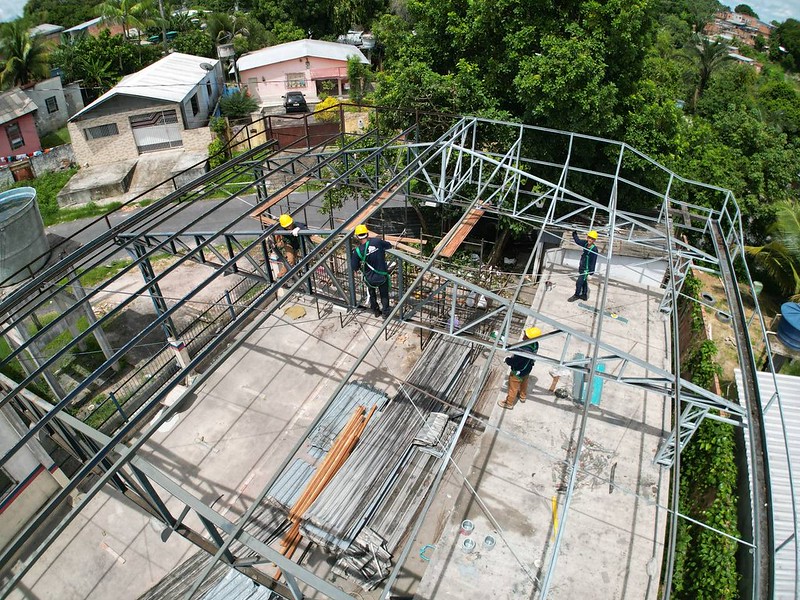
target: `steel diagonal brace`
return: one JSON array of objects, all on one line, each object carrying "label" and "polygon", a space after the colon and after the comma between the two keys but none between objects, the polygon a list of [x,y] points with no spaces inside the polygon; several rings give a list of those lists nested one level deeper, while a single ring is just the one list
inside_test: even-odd
[{"label": "steel diagonal brace", "polygon": [[[597,375],[607,379],[637,385],[638,381],[654,384],[660,382],[669,382],[674,385],[675,377],[671,372],[648,362],[579,330],[574,329],[551,317],[538,312],[528,307],[517,305],[512,306],[509,300],[489,290],[480,287],[457,276],[435,267],[431,267],[427,270],[432,274],[454,283],[460,287],[474,291],[485,296],[497,305],[503,306],[525,317],[531,317],[549,326],[558,332],[552,335],[565,335],[599,347],[607,357],[614,357],[618,360],[640,367],[659,377],[654,378],[618,378],[611,373],[598,372]],[[703,397],[715,407],[737,414],[742,414],[742,407],[689,382],[681,380],[681,385],[687,386],[695,392],[698,397]],[[387,252],[410,264],[420,267],[426,266],[425,262],[395,249],[386,250]],[[539,353],[538,359],[555,364],[568,365],[570,360],[553,359]],[[507,350],[515,348],[514,345],[503,344],[503,348]],[[654,390],[663,389],[662,393],[667,393],[668,389],[655,387]],[[478,343],[484,343],[479,340],[474,340]]]}]

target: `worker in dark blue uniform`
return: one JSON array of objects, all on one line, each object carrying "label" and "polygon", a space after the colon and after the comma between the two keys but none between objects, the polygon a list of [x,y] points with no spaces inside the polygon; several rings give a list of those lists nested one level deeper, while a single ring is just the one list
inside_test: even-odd
[{"label": "worker in dark blue uniform", "polygon": [[585,241],[580,240],[576,232],[572,232],[574,242],[584,248],[579,261],[578,276],[575,293],[567,302],[573,302],[577,300],[588,300],[588,280],[590,275],[594,274],[598,255],[597,251],[596,242],[598,235],[597,231],[592,230],[587,233]]},{"label": "worker in dark blue uniform", "polygon": [[[351,256],[351,266],[354,272],[360,269],[368,290],[370,307],[376,316],[388,317],[390,312],[389,305],[389,271],[384,250],[391,249],[391,244],[377,237],[370,237],[366,225],[360,224],[355,229],[355,235],[359,242],[359,246],[354,249]],[[382,310],[378,308],[377,294],[380,294]]]}]

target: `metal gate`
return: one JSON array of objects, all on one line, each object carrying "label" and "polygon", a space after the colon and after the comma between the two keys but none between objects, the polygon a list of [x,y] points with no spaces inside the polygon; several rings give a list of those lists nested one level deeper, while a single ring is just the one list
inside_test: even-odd
[{"label": "metal gate", "polygon": [[139,153],[168,149],[182,146],[181,131],[176,112],[174,109],[137,115],[130,118],[130,123]]}]

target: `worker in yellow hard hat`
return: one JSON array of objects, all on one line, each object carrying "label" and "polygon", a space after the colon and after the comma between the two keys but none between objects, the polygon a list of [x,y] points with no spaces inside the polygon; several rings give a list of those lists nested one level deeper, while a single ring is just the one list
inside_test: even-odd
[{"label": "worker in yellow hard hat", "polygon": [[598,236],[598,231],[592,230],[586,234],[586,240],[581,240],[578,236],[576,231],[572,232],[574,242],[583,248],[579,261],[578,276],[576,284],[575,294],[567,300],[572,303],[577,300],[588,300],[588,284],[589,276],[594,274],[598,255],[596,243]]},{"label": "worker in yellow hard hat", "polygon": [[[519,397],[520,402],[524,403],[527,397],[527,388],[529,375],[535,362],[531,357],[518,354],[513,354],[505,359],[510,368],[507,398],[499,401],[498,405],[505,409],[513,409]],[[537,327],[528,327],[523,334],[523,339],[531,342],[518,349],[531,354],[537,354],[539,345],[537,341],[533,341],[541,335],[541,330]]]},{"label": "worker in yellow hard hat", "polygon": [[[389,283],[390,279],[388,266],[386,262],[385,250],[392,248],[390,243],[378,237],[371,237],[366,224],[358,224],[354,232],[359,245],[353,251],[351,257],[351,267],[354,272],[360,270],[367,288],[370,308],[376,316],[388,317],[390,312],[389,305]],[[378,295],[380,295],[382,309],[378,308]]]},{"label": "worker in yellow hard hat", "polygon": [[279,278],[283,276],[291,266],[295,265],[302,245],[299,236],[300,231],[307,228],[305,224],[294,220],[292,216],[284,213],[279,216],[279,224],[282,229],[289,231],[290,235],[286,234],[276,235],[275,239],[276,244],[284,258],[285,264],[282,261],[277,277]]}]

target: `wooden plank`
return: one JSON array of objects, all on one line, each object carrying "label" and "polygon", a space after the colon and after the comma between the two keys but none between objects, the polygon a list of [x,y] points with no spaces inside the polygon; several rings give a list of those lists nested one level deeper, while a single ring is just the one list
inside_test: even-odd
[{"label": "wooden plank", "polygon": [[378,201],[377,205],[373,204],[366,206],[357,214],[357,218],[349,225],[345,229],[349,231],[353,231],[358,224],[365,223],[368,219],[380,206],[388,198],[397,190],[394,189],[390,189],[385,191],[378,196]]},{"label": "wooden plank", "polygon": [[[452,256],[483,215],[485,211],[479,208],[473,208],[460,223],[456,226],[456,230],[454,235],[442,250],[439,256],[448,258]],[[438,250],[447,236],[445,235],[442,240],[437,246],[435,250]]]},{"label": "wooden plank", "polygon": [[258,205],[254,211],[249,215],[252,217],[260,220],[262,214],[270,208],[285,198],[291,193],[308,181],[310,177],[303,177],[297,181],[297,182],[278,194],[277,194],[263,203]]}]

